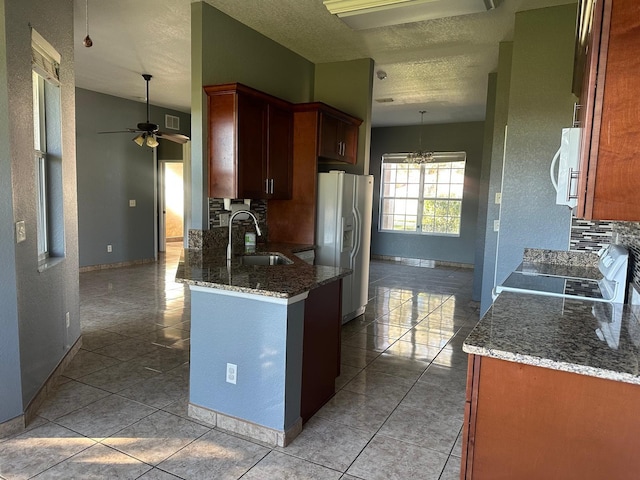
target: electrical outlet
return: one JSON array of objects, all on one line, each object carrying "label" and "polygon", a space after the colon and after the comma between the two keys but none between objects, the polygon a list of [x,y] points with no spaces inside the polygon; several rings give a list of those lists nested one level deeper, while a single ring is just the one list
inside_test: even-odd
[{"label": "electrical outlet", "polygon": [[113,245],[109,244],[107,246],[107,253],[112,253],[112,246]]},{"label": "electrical outlet", "polygon": [[230,383],[235,385],[237,380],[237,365],[229,363],[227,363],[226,374],[226,383]]},{"label": "electrical outlet", "polygon": [[130,201],[129,199],[129,207],[136,207],[136,201],[135,199],[131,199]]},{"label": "electrical outlet", "polygon": [[221,227],[228,226],[229,222],[229,216],[231,216],[227,213],[221,213],[220,216],[220,222],[219,222]]},{"label": "electrical outlet", "polygon": [[66,328],[68,329],[70,326],[70,313],[68,312],[66,312],[65,316],[65,320]]},{"label": "electrical outlet", "polygon": [[501,204],[502,195],[501,192],[496,192],[495,195],[495,204]]},{"label": "electrical outlet", "polygon": [[500,228],[500,220],[498,219],[499,220],[494,220],[494,227],[493,225],[494,232],[498,232]]}]

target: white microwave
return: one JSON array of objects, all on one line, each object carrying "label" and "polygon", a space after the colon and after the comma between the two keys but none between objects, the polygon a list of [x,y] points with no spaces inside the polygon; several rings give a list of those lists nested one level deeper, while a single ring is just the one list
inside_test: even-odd
[{"label": "white microwave", "polygon": [[561,144],[551,163],[550,170],[550,175],[552,183],[556,191],[556,204],[561,205],[566,205],[573,209],[577,204],[577,198],[579,167],[579,163],[580,137],[581,129],[577,127],[571,128],[563,128],[562,133]]}]

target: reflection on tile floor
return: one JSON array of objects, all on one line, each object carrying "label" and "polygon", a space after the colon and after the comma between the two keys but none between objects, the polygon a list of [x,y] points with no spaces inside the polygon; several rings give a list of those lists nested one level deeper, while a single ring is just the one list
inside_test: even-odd
[{"label": "reflection on tile floor", "polygon": [[462,342],[479,318],[477,304],[471,301],[472,271],[463,269],[414,267],[377,261],[371,264],[369,301],[365,314],[343,327],[342,367],[336,394],[306,425],[300,436],[286,448],[271,448],[199,423],[187,415],[188,398],[190,309],[188,288],[173,282],[180,246],[172,245],[159,263],[80,274],[83,346],[53,394],[40,409],[38,418],[20,435],[0,439],[0,479],[46,478],[165,479],[396,479],[447,480],[459,478],[466,364],[466,355],[461,351]]}]

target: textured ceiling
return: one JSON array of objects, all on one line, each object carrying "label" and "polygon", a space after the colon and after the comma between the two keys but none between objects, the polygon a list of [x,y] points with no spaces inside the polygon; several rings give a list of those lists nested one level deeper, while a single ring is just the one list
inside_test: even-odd
[{"label": "textured ceiling", "polygon": [[[321,0],[206,0],[209,4],[313,62],[320,63],[371,57],[376,62],[375,70],[385,70],[388,78],[374,81],[373,126],[418,124],[420,120],[419,110],[426,110],[425,123],[441,123],[482,120],[485,113],[487,75],[497,68],[498,42],[511,39],[516,11],[575,2],[568,0],[504,0],[497,9],[489,12],[365,30],[353,30],[326,10]],[[188,112],[190,107],[190,0],[129,0],[89,1],[89,31],[95,45],[90,49],[82,46],[85,30],[85,1],[75,0],[76,83],[80,87],[140,101],[145,94],[141,73],[151,73],[154,77],[151,84],[150,97],[152,103]],[[379,103],[374,99],[393,98],[393,103]]]}]

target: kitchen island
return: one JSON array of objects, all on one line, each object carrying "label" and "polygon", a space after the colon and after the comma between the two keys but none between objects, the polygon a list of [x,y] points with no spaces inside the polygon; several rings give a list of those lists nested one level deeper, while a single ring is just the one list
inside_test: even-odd
[{"label": "kitchen island", "polygon": [[621,479],[636,478],[640,469],[640,457],[637,452],[637,439],[640,435],[640,416],[637,411],[640,400],[640,328],[638,307],[616,304],[507,292],[503,292],[464,342],[463,350],[469,354],[461,479]]},{"label": "kitchen island", "polygon": [[255,255],[268,254],[284,257],[285,264],[271,265],[255,265],[238,254],[228,264],[225,249],[184,250],[176,275],[176,281],[188,284],[191,291],[191,342],[189,414],[212,425],[250,437],[272,445],[285,446],[301,431],[302,422],[333,395],[335,377],[339,374],[341,278],[351,273],[348,269],[310,265],[296,257],[295,253],[314,247],[282,244],[259,245]]}]

